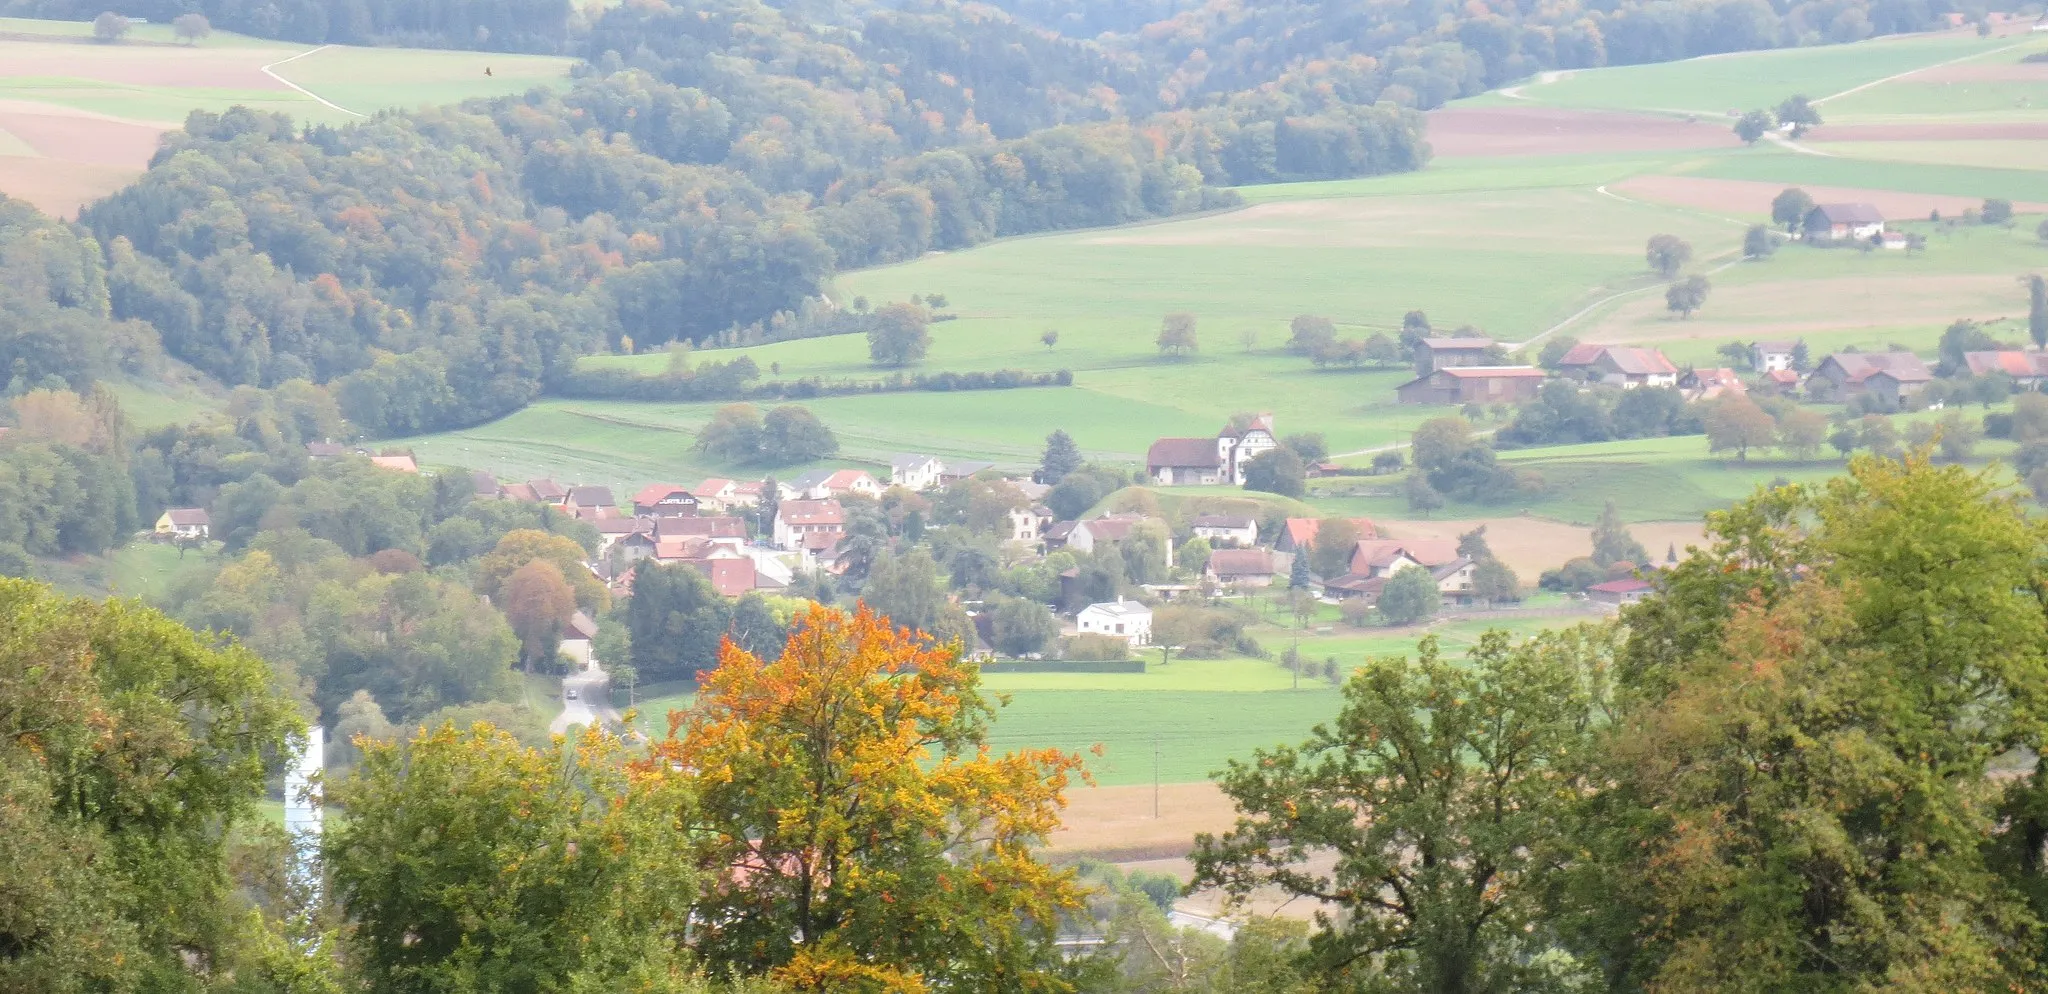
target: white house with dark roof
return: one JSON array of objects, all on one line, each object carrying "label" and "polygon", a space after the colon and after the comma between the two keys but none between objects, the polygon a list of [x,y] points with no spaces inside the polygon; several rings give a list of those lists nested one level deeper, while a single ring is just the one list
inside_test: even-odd
[{"label": "white house with dark roof", "polygon": [[1212,438],[1162,438],[1155,441],[1147,453],[1147,475],[1160,485],[1243,485],[1247,468],[1253,458],[1278,446],[1271,414],[1258,414],[1245,425],[1228,424]]},{"label": "white house with dark roof", "polygon": [[1076,614],[1076,628],[1078,633],[1125,638],[1133,648],[1150,643],[1153,614],[1149,608],[1138,602],[1126,600],[1120,597],[1117,601],[1091,604]]},{"label": "white house with dark roof", "polygon": [[894,456],[891,460],[890,485],[903,487],[915,491],[929,490],[938,486],[945,468],[944,463],[936,456],[911,454]]},{"label": "white house with dark roof", "polygon": [[185,540],[210,538],[210,516],[204,508],[175,508],[164,511],[155,524],[154,532],[157,537]]},{"label": "white house with dark roof", "polygon": [[1874,205],[1866,203],[1817,204],[1806,216],[1802,225],[1804,239],[1810,241],[1834,241],[1867,239],[1885,232],[1885,219]]},{"label": "white house with dark roof", "polygon": [[1257,520],[1249,516],[1216,514],[1201,514],[1189,519],[1189,526],[1193,535],[1208,540],[1214,548],[1239,547],[1249,548],[1257,543],[1259,534]]}]

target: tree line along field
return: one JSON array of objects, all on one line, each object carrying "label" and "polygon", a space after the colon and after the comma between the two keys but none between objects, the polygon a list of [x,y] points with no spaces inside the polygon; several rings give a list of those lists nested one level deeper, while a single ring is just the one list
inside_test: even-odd
[{"label": "tree line along field", "polygon": [[164,131],[179,126],[192,110],[223,111],[234,106],[288,114],[302,123],[340,125],[386,109],[409,109],[522,92],[533,86],[566,86],[571,59],[489,53],[303,45],[216,32],[190,45],[175,38],[169,24],[137,24],[115,45],[93,42],[90,23],[0,18],[0,193],[30,202],[49,213],[71,217],[81,205],[123,186],[143,170]]}]

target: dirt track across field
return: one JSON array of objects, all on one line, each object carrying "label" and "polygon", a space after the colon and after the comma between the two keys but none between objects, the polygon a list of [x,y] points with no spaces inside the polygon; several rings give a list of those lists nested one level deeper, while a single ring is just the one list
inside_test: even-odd
[{"label": "dirt track across field", "polygon": [[[1616,193],[1640,199],[1736,215],[1769,215],[1771,200],[1791,184],[1771,182],[1664,175],[1637,176],[1611,186]],[[1818,203],[1869,203],[1889,218],[1925,217],[1933,210],[1949,216],[1982,206],[1982,198],[1841,187],[1801,186]],[[2048,212],[2048,203],[2015,202],[2015,209],[2028,213]]]},{"label": "dirt track across field", "polygon": [[1427,139],[1437,157],[1487,157],[1732,147],[1740,143],[1725,125],[1649,115],[1539,107],[1449,108],[1428,113]]}]

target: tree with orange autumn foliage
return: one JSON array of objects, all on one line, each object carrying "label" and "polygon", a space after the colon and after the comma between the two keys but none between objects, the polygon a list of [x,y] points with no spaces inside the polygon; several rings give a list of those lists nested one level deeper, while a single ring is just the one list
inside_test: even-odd
[{"label": "tree with orange autumn foliage", "polygon": [[1039,863],[1031,850],[1056,828],[1068,782],[1084,775],[1080,757],[1052,749],[994,754],[986,730],[995,710],[979,690],[979,674],[955,645],[939,646],[864,609],[853,615],[816,606],[797,621],[780,659],[767,664],[728,641],[692,712],[672,714],[670,736],[651,747],[646,772],[690,777],[695,788],[692,837],[701,848],[702,885],[692,943],[707,967],[771,975],[796,990],[821,992],[1054,991],[1071,989],[1053,943],[1058,915],[1080,906],[1081,891],[1070,873]]}]

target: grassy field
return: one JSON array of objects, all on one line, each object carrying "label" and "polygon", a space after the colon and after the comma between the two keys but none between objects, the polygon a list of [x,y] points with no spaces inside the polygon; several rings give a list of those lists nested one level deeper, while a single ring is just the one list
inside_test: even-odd
[{"label": "grassy field", "polygon": [[[1879,38],[1857,44],[1738,53],[1667,63],[1573,71],[1519,89],[1522,98],[1560,106],[1721,116],[1757,107],[1770,107],[1794,93],[1820,99],[1954,60],[1970,63],[2015,59],[2038,43],[2008,38],[1980,39],[1971,33]],[[1912,113],[1923,106],[1903,79],[1868,87],[1824,106],[1830,120]],[[1925,113],[1987,109],[2004,111],[2008,107],[1989,97],[1955,108],[1930,107]]]},{"label": "grassy field", "polygon": [[0,19],[0,191],[57,216],[73,217],[82,206],[130,182],[146,165],[164,131],[180,126],[192,110],[222,111],[235,106],[287,114],[304,124],[347,124],[379,111],[452,103],[472,97],[518,94],[536,86],[566,86],[572,59],[432,50],[313,46],[217,33],[193,45],[176,42],[168,25],[139,24],[119,44],[94,43],[89,22]]},{"label": "grassy field", "polygon": [[[1866,158],[1834,158],[1755,148],[1744,153],[1707,158],[1685,171],[1686,175],[1800,185],[1856,187],[1917,193],[1962,195],[1977,199],[2004,198],[2019,201],[2048,202],[2048,171],[1888,161]],[[2048,150],[2048,142],[2035,143]]]}]

